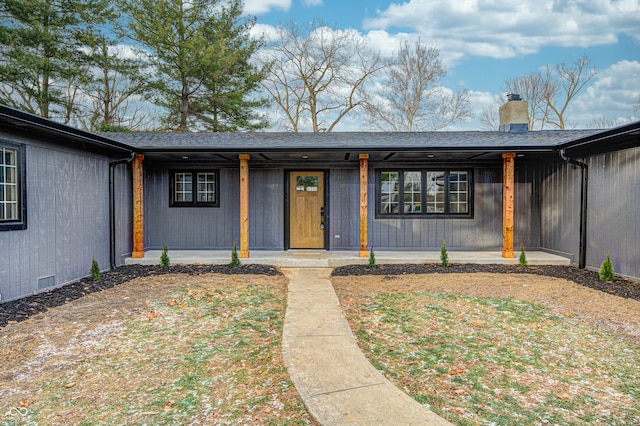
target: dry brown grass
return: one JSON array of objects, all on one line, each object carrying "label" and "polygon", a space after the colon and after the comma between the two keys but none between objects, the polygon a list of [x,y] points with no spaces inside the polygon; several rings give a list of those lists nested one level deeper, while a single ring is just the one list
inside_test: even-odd
[{"label": "dry brown grass", "polygon": [[542,424],[638,424],[640,420],[640,373],[637,368],[640,363],[639,329],[640,325],[640,302],[609,295],[560,279],[528,275],[477,274],[468,274],[338,277],[332,279],[350,323],[365,354],[381,370],[400,388],[439,414],[460,425],[501,424],[505,425]]},{"label": "dry brown grass", "polygon": [[309,424],[310,420],[287,374],[280,353],[281,331],[286,304],[286,279],[282,277],[207,274],[199,276],[169,275],[137,279],[113,289],[90,295],[0,330],[0,422],[29,421],[44,424]]}]

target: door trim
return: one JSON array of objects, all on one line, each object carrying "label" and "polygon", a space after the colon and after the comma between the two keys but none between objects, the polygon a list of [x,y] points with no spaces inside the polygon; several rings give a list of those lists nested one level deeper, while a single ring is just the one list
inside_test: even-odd
[{"label": "door trim", "polygon": [[290,177],[292,172],[324,172],[324,197],[325,217],[324,248],[310,249],[308,250],[330,250],[329,241],[331,219],[330,210],[330,204],[329,169],[313,168],[290,168],[284,170],[284,234],[285,250],[291,250],[290,239]]}]

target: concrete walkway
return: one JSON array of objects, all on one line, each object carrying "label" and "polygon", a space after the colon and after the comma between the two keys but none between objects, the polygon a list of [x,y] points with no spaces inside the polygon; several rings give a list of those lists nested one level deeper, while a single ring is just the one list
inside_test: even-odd
[{"label": "concrete walkway", "polygon": [[399,390],[368,362],[356,344],[355,338],[340,307],[338,299],[329,280],[331,268],[296,268],[282,270],[290,281],[282,344],[284,360],[292,380],[310,414],[322,425],[452,425]]}]

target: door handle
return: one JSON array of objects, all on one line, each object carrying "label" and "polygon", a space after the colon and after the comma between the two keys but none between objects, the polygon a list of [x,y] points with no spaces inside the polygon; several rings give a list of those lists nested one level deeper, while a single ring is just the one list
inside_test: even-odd
[{"label": "door handle", "polygon": [[324,229],[325,216],[325,212],[324,207],[321,207],[320,210],[320,229]]}]

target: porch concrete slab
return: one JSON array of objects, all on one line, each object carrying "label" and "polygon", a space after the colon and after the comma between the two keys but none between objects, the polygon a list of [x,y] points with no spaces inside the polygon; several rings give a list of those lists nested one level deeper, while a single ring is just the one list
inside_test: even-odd
[{"label": "porch concrete slab", "polygon": [[[290,376],[310,414],[322,425],[446,425],[450,424],[399,390],[371,365],[357,346],[355,338],[341,309],[336,295],[330,282],[331,268],[286,268],[282,270],[290,281],[282,344],[283,357]],[[311,300],[316,307],[310,309]],[[325,328],[319,324],[332,324]]]},{"label": "porch concrete slab", "polygon": [[[296,250],[268,251],[261,251],[255,250],[250,252],[250,258],[240,260],[245,264],[264,264],[284,268],[333,268],[346,265],[359,264],[368,264],[368,259],[359,257],[357,251]],[[169,250],[168,254],[172,264],[228,264],[231,259],[231,251],[211,250]],[[440,251],[375,251],[376,262],[379,264],[418,263],[440,263]],[[504,259],[499,251],[454,251],[448,251],[450,263],[500,264],[518,264],[518,251],[513,259]],[[525,254],[530,265],[570,265],[570,259],[557,255],[541,251],[529,251]],[[124,264],[143,264],[148,265],[159,264],[162,251],[158,250],[148,250],[142,259],[126,258]]]}]

